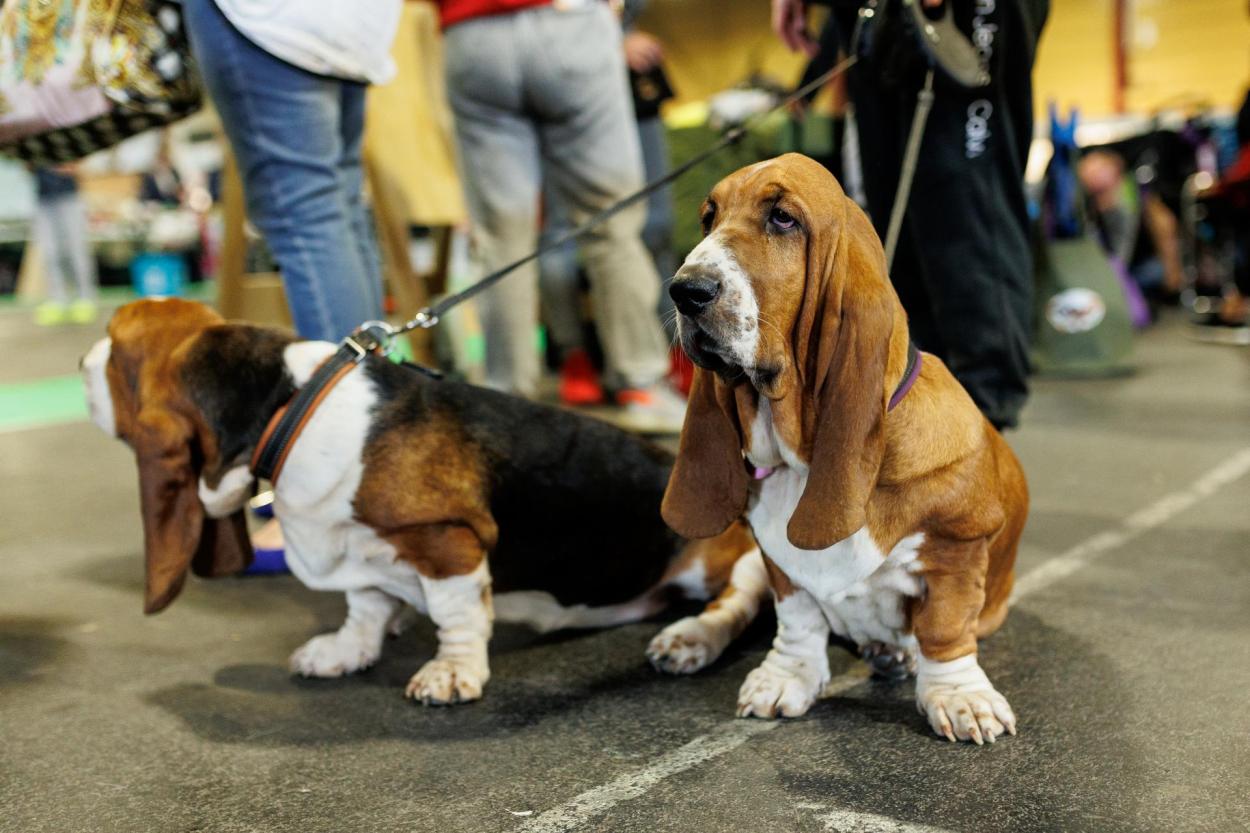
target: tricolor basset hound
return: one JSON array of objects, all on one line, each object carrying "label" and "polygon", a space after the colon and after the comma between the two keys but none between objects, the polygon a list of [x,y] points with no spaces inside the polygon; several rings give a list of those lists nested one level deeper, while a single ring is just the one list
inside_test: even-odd
[{"label": "tricolor basset hound", "polygon": [[806,157],[791,154],[739,170],[717,184],[703,206],[704,237],[672,282],[682,346],[698,366],[674,471],[663,502],[663,516],[675,530],[687,537],[716,536],[745,517],[764,554],[779,620],[777,638],[762,665],[750,673],[739,693],[738,714],[769,718],[805,714],[830,676],[826,652],[830,630],[856,643],[879,671],[915,672],[918,706],[939,735],[981,743],[1016,729],[1016,717],[977,663],[977,640],[995,630],[1005,617],[1028,499],[1025,479],[1016,457],[941,361],[911,347],[905,314],[888,278],[882,247],[867,217],[823,167]]},{"label": "tricolor basset hound", "polygon": [[[291,670],[307,676],[334,677],[366,668],[378,659],[385,636],[406,604],[429,615],[438,628],[438,653],[411,678],[406,694],[428,705],[477,700],[489,677],[488,646],[493,620],[526,622],[543,631],[566,627],[598,627],[639,620],[658,612],[673,594],[715,599],[702,614],[674,622],[655,638],[646,652],[660,670],[689,674],[711,663],[754,617],[768,590],[763,562],[744,524],[709,540],[684,541],[664,525],[658,509],[673,461],[672,454],[597,420],[457,382],[438,380],[370,354],[326,393],[289,450],[273,491],[290,570],[310,588],[346,592],[348,619],[338,631],[313,638],[291,655]],[[225,321],[202,304],[173,300],[135,302],[120,309],[82,363],[94,422],[132,447],[138,462],[146,564],[146,613],[160,611],[178,595],[189,569],[202,576],[228,575],[246,567],[252,556],[242,509],[255,488],[249,462],[272,416],[337,348],[329,343],[300,341],[284,331]]]}]

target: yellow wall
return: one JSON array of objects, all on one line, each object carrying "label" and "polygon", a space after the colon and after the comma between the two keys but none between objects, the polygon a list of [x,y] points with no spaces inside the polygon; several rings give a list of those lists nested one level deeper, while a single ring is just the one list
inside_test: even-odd
[{"label": "yellow wall", "polygon": [[666,53],[666,68],[678,102],[707,99],[712,94],[732,87],[756,73],[770,76],[786,85],[796,83],[805,61],[802,57],[789,52],[772,33],[769,22],[770,6],[768,0],[650,0],[637,28],[657,36]]},{"label": "yellow wall", "polygon": [[[1250,0],[1129,0],[1129,82],[1126,101],[1129,111],[1146,112],[1188,94],[1226,108],[1238,106],[1250,80]],[[770,32],[768,0],[651,0],[639,27],[658,36],[666,49],[671,80],[680,101],[698,100],[738,83],[754,72],[766,73],[786,83],[795,82],[804,61],[786,50]],[[1051,14],[1039,48],[1035,82],[1039,114],[1052,97],[1065,107],[1077,104],[1088,117],[1114,113],[1113,0],[1051,0]]]},{"label": "yellow wall", "polygon": [[1043,113],[1048,102],[1054,100],[1064,112],[1077,105],[1085,115],[1113,113],[1114,66],[1113,61],[1112,0],[1051,0],[1051,11],[1039,45],[1034,78],[1038,114]]},{"label": "yellow wall", "polygon": [[[1204,100],[1220,107],[1237,107],[1250,83],[1250,11],[1247,0],[1128,0],[1128,88],[1125,95],[1128,112],[1149,112],[1185,98]],[[1049,99],[1055,99],[1064,108],[1076,104],[1088,117],[1113,113],[1113,0],[1052,0],[1051,15],[1040,45],[1034,83],[1040,113]]]},{"label": "yellow wall", "polygon": [[1128,106],[1132,110],[1153,109],[1179,97],[1197,96],[1219,106],[1235,106],[1240,103],[1250,81],[1250,4],[1245,0],[1132,0],[1133,22],[1129,31],[1130,52]]}]

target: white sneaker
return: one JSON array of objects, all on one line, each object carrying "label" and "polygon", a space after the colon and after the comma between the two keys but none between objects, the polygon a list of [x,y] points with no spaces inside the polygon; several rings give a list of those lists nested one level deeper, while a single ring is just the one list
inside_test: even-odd
[{"label": "white sneaker", "polygon": [[625,389],[617,392],[615,399],[621,410],[610,419],[622,428],[644,434],[679,434],[685,417],[686,399],[666,382],[662,381],[645,388]]}]

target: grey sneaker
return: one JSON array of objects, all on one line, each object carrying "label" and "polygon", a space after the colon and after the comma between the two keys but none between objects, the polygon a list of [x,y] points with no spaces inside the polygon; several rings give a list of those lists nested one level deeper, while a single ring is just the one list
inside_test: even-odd
[{"label": "grey sneaker", "polygon": [[686,408],[686,399],[666,382],[662,381],[646,388],[625,389],[617,392],[615,399],[621,409],[609,419],[622,428],[644,434],[661,435],[674,435],[680,433],[684,419]]}]

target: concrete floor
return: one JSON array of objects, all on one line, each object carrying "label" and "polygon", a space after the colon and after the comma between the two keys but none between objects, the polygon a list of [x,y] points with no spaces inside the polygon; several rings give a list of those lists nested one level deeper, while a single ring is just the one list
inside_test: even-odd
[{"label": "concrete floor", "polygon": [[[286,656],[305,639],[340,623],[342,599],[306,590],[290,577],[193,582],[170,610],[152,619],[141,615],[141,547],[134,467],[129,451],[83,422],[0,432],[0,831],[531,831],[1245,831],[1250,777],[1250,436],[1250,351],[1188,343],[1176,321],[1141,337],[1136,376],[1103,382],[1039,382],[1022,430],[1011,435],[1032,482],[1033,508],[1019,563],[1022,595],[1000,633],[982,645],[983,664],[1020,715],[1021,734],[985,748],[952,745],[933,736],[911,702],[912,686],[867,683],[843,650],[830,649],[839,690],[802,719],[775,725],[732,718],[737,687],[768,647],[773,621],[761,621],[719,664],[692,679],[661,679],[642,660],[656,622],[603,632],[539,637],[521,628],[501,627],[492,645],[493,677],[483,702],[453,709],[429,710],[402,699],[402,686],[435,645],[428,623],[389,643],[383,662],[362,675],[337,681],[303,681],[286,674]],[[100,328],[42,331],[11,307],[0,311],[0,384],[68,373]]]}]

